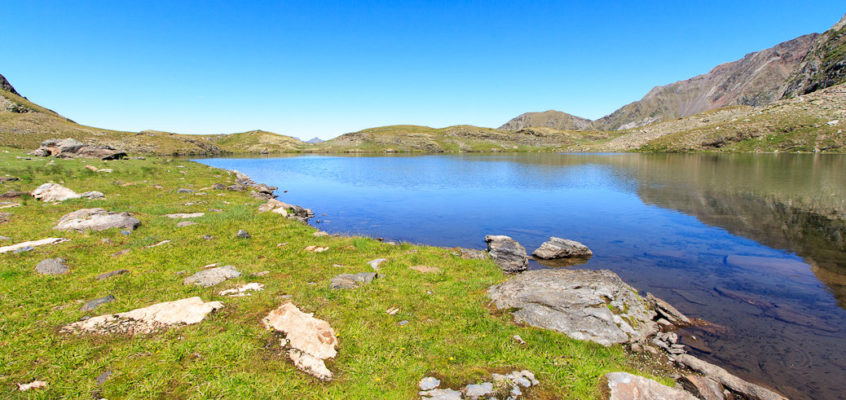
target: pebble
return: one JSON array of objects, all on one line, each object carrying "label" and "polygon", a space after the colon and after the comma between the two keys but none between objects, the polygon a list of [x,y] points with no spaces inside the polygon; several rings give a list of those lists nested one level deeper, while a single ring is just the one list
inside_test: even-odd
[{"label": "pebble", "polygon": [[237,233],[236,235],[238,238],[247,239],[251,238],[251,235],[246,231],[242,229],[240,229]]}]

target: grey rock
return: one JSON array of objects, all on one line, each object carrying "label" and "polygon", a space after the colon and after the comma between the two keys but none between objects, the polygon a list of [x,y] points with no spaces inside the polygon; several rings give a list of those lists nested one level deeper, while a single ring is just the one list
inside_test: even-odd
[{"label": "grey rock", "polygon": [[464,389],[464,394],[469,398],[478,398],[484,396],[488,396],[494,394],[494,388],[492,383],[488,382],[484,382],[480,384],[475,384],[467,385]]},{"label": "grey rock", "polygon": [[32,246],[26,246],[15,249],[13,252],[13,254],[17,254],[27,252],[34,250],[34,247]]},{"label": "grey rock", "polygon": [[406,320],[403,320],[398,323],[400,326],[404,326],[408,324],[410,322]]},{"label": "grey rock", "polygon": [[126,230],[120,230],[119,233],[125,236],[129,236],[130,235],[130,231]]},{"label": "grey rock", "polygon": [[504,272],[511,273],[521,272],[527,269],[528,263],[528,257],[524,247],[510,237],[502,235],[487,235],[485,238],[488,253],[494,261]]},{"label": "grey rock", "polygon": [[65,260],[61,258],[55,258],[51,259],[47,259],[43,260],[37,264],[35,268],[38,273],[46,275],[57,275],[67,273],[69,270]]},{"label": "grey rock", "polygon": [[113,228],[124,228],[130,230],[134,230],[141,224],[139,220],[133,217],[128,213],[124,212],[120,213],[113,212],[109,212],[101,208],[93,208],[91,209],[83,209],[67,214],[60,218],[58,223],[53,229],[65,231],[69,230],[82,231],[90,230],[95,231],[101,231]]},{"label": "grey rock", "polygon": [[579,258],[587,258],[593,255],[592,251],[588,247],[581,243],[576,241],[554,237],[550,237],[549,241],[544,243],[532,253],[535,258],[544,259]]},{"label": "grey rock", "polygon": [[101,305],[109,303],[114,301],[115,297],[113,295],[109,295],[104,297],[88,301],[88,302],[84,303],[80,309],[82,311],[89,311],[94,309]]},{"label": "grey rock", "polygon": [[115,276],[123,274],[130,272],[129,271],[125,269],[120,269],[101,274],[96,277],[97,280],[102,280]]},{"label": "grey rock", "polygon": [[682,390],[667,386],[650,379],[622,372],[613,372],[605,375],[608,382],[608,387],[610,394],[608,400],[697,400],[692,395]]},{"label": "grey rock", "polygon": [[107,370],[105,371],[99,375],[97,377],[95,380],[98,385],[102,385],[109,379],[112,374],[111,370]]},{"label": "grey rock", "polygon": [[104,194],[102,192],[96,191],[87,191],[89,192],[85,192],[80,195],[81,198],[92,199],[100,199],[104,198]]},{"label": "grey rock", "polygon": [[463,248],[458,248],[457,250],[461,258],[465,259],[486,260],[488,257],[488,253],[484,251],[480,250]]},{"label": "grey rock", "polygon": [[198,223],[191,221],[182,221],[178,223],[177,222],[176,227],[181,227],[179,228],[186,227],[196,225],[198,225]]},{"label": "grey rock", "polygon": [[434,389],[432,390],[419,392],[419,394],[423,399],[428,400],[461,400],[462,396],[461,392],[451,389]]},{"label": "grey rock", "polygon": [[371,273],[363,272],[356,274],[342,274],[337,276],[332,279],[329,285],[330,289],[352,289],[364,284],[369,283],[378,276],[376,273]]},{"label": "grey rock", "polygon": [[227,187],[227,190],[231,191],[235,191],[242,192],[247,190],[248,188],[245,184],[236,183]]},{"label": "grey rock", "polygon": [[721,384],[731,391],[740,394],[748,399],[757,400],[786,400],[786,397],[764,387],[751,383],[731,374],[722,368],[699,359],[690,355],[684,354],[676,356],[676,362],[692,370],[700,373],[708,377]]},{"label": "grey rock", "polygon": [[625,283],[613,272],[606,270],[537,270],[526,272],[503,283],[489,288],[488,294],[498,309],[511,309],[516,320],[536,327],[558,331],[578,340],[588,340],[607,346],[616,343],[637,342],[654,334],[659,330],[653,320],[655,314],[633,288]]},{"label": "grey rock", "polygon": [[678,381],[684,389],[700,399],[707,400],[724,400],[722,385],[710,378],[692,374],[688,374],[678,379]]},{"label": "grey rock", "polygon": [[431,390],[437,388],[440,384],[440,380],[433,377],[425,377],[419,382],[418,386],[422,391],[426,391]]},{"label": "grey rock", "polygon": [[183,282],[186,286],[191,284],[205,287],[210,287],[223,282],[228,279],[240,277],[241,274],[234,266],[228,265],[226,266],[213,268],[197,272],[197,273],[184,279]]},{"label": "grey rock", "polygon": [[183,188],[178,188],[176,192],[179,193],[193,193],[194,191],[193,189]]},{"label": "grey rock", "polygon": [[211,235],[204,235],[201,237],[205,240],[212,240],[216,239],[216,237]]},{"label": "grey rock", "polygon": [[251,238],[251,235],[246,231],[242,229],[240,229],[237,233],[236,235],[238,238],[247,239]]},{"label": "grey rock", "polygon": [[647,293],[646,298],[647,301],[654,310],[671,324],[679,327],[683,327],[692,325],[692,321],[690,319],[664,300],[656,297],[650,293]]},{"label": "grey rock", "polygon": [[214,183],[211,188],[214,190],[225,190],[226,188],[227,187],[223,184],[219,183]]},{"label": "grey rock", "polygon": [[10,241],[11,239],[10,237],[2,236],[0,236],[0,241]]}]

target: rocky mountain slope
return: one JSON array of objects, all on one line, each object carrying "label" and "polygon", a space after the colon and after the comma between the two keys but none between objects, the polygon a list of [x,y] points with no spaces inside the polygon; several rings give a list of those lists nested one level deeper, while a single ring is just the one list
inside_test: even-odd
[{"label": "rocky mountain slope", "polygon": [[549,110],[542,112],[530,112],[521,114],[498,128],[502,130],[519,130],[532,127],[542,127],[560,130],[587,130],[592,128],[593,124],[591,120],[565,113],[560,111]]},{"label": "rocky mountain slope", "polygon": [[783,97],[788,98],[809,93],[841,83],[846,82],[846,14],[842,19],[830,29],[815,39],[812,47],[788,81]]},{"label": "rocky mountain slope", "polygon": [[88,144],[109,146],[117,150],[129,153],[164,154],[171,155],[213,155],[231,153],[246,153],[261,154],[300,151],[306,144],[294,138],[265,131],[253,131],[233,134],[203,135],[188,135],[156,131],[128,132],[115,131],[85,126],[63,117],[57,113],[29,101],[16,92],[6,79],[0,76],[0,114],[0,145],[30,150],[37,148],[43,140],[61,138],[72,138]]}]

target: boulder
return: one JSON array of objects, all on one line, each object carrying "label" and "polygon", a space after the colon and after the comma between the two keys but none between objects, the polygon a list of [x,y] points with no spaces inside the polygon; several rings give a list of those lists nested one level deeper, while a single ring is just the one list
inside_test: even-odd
[{"label": "boulder", "polygon": [[550,237],[549,241],[544,243],[531,254],[536,258],[543,259],[585,258],[589,258],[594,254],[588,247],[581,243],[576,241],[554,237]]},{"label": "boulder", "polygon": [[272,329],[283,333],[286,337],[281,341],[282,347],[288,349],[288,354],[296,367],[322,380],[332,380],[333,374],[325,365],[324,360],[334,358],[337,354],[338,341],[332,328],[328,322],[313,317],[312,313],[304,313],[291,302],[287,302],[271,312],[263,319],[263,323],[267,329]]},{"label": "boulder", "polygon": [[693,374],[688,374],[678,379],[678,381],[684,389],[700,399],[707,400],[724,400],[724,395],[722,385],[710,378],[705,377]]},{"label": "boulder", "polygon": [[43,142],[39,148],[29,154],[42,157],[53,156],[63,158],[74,158],[78,157],[97,158],[104,160],[111,160],[122,159],[126,157],[126,153],[105,145],[88,145],[71,138],[65,139],[50,139]]},{"label": "boulder", "polygon": [[356,274],[342,274],[332,278],[329,287],[331,289],[353,289],[361,285],[367,284],[377,277],[377,273],[371,273],[363,272]]},{"label": "boulder", "polygon": [[431,390],[437,388],[440,384],[440,380],[434,377],[424,377],[418,384],[419,389],[423,391]]},{"label": "boulder", "polygon": [[23,249],[28,248],[32,248],[45,245],[61,243],[70,240],[63,238],[47,238],[38,240],[19,243],[12,245],[0,247],[0,254],[8,252],[17,252]]},{"label": "boulder", "polygon": [[696,397],[682,390],[667,386],[653,380],[623,372],[613,372],[604,375],[608,382],[609,400],[696,400]]},{"label": "boulder", "polygon": [[65,260],[61,258],[54,258],[52,259],[46,259],[41,261],[37,264],[35,268],[38,273],[45,275],[58,275],[66,273],[70,270],[68,267]]},{"label": "boulder", "polygon": [[101,231],[113,228],[123,228],[129,230],[134,230],[141,224],[139,220],[133,217],[129,213],[123,212],[120,213],[107,211],[101,208],[93,208],[89,209],[81,209],[71,213],[67,214],[60,218],[58,223],[53,229],[64,231],[73,230],[81,232],[86,230]]},{"label": "boulder", "polygon": [[657,324],[653,320],[656,314],[634,289],[621,280],[615,273],[607,270],[536,270],[526,272],[489,289],[488,293],[497,308],[511,310],[515,320],[537,327],[559,331],[575,339],[592,341],[607,346],[615,343],[638,342],[658,332]]},{"label": "boulder", "polygon": [[267,202],[258,207],[259,212],[265,212],[270,211],[285,216],[290,219],[294,219],[307,224],[308,219],[313,218],[314,214],[311,210],[298,206],[285,203],[272,198],[267,200]]},{"label": "boulder", "polygon": [[83,198],[94,199],[99,199],[104,197],[103,193],[96,191],[91,191],[79,194],[61,185],[53,183],[46,183],[41,185],[31,192],[32,197],[43,202],[59,202],[71,199]]},{"label": "boulder", "polygon": [[528,265],[528,257],[524,247],[510,237],[502,235],[488,235],[484,238],[487,244],[487,251],[496,264],[506,273],[513,273],[525,271]]},{"label": "boulder", "polygon": [[160,303],[118,314],[109,314],[93,317],[86,320],[70,324],[62,328],[62,332],[77,334],[85,333],[108,334],[139,334],[152,333],[162,329],[182,325],[187,325],[199,323],[210,313],[224,306],[220,301],[204,302],[198,296],[174,301]]},{"label": "boulder", "polygon": [[731,374],[722,368],[699,359],[687,354],[683,354],[675,357],[676,362],[721,384],[730,391],[741,395],[743,398],[753,400],[786,400],[787,398],[771,390],[755,384],[746,381],[736,376]]},{"label": "boulder", "polygon": [[488,253],[484,251],[480,250],[463,248],[457,248],[458,256],[463,259],[467,259],[484,260],[488,259]]},{"label": "boulder", "polygon": [[183,280],[183,284],[187,285],[191,285],[191,284],[204,287],[210,287],[223,282],[228,279],[240,277],[241,274],[234,266],[228,265],[227,266],[212,268],[197,272],[193,275],[188,277]]}]

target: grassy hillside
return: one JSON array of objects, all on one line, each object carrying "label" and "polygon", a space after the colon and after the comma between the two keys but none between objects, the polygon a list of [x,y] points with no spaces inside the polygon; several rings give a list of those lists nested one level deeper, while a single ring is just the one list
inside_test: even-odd
[{"label": "grassy hillside", "polygon": [[229,135],[187,135],[156,131],[126,132],[103,129],[85,126],[63,117],[57,113],[33,103],[22,97],[7,91],[0,90],[0,143],[7,146],[28,150],[36,149],[43,140],[59,138],[73,138],[89,144],[103,144],[131,153],[170,155],[211,155],[227,153],[273,153],[299,151],[305,144],[294,138],[263,131],[255,131]]},{"label": "grassy hillside", "polygon": [[603,132],[565,131],[541,127],[511,131],[465,125],[452,126],[438,129],[424,126],[406,125],[396,125],[369,129],[343,135],[320,144],[310,151],[327,152],[346,152],[350,153],[365,152],[391,153],[398,152],[429,152],[433,153],[448,152],[509,152],[532,151],[556,151],[577,149],[588,143],[613,137],[618,134]]},{"label": "grassy hillside", "polygon": [[[257,213],[260,202],[244,193],[206,189],[216,182],[229,184],[235,179],[230,173],[191,162],[159,159],[117,161],[18,159],[20,150],[0,151],[0,170],[21,179],[0,184],[0,189],[29,191],[44,182],[57,181],[77,191],[97,190],[105,193],[105,200],[73,200],[51,205],[29,199],[15,200],[20,206],[1,210],[12,215],[0,227],[0,235],[12,237],[0,245],[61,235],[72,241],[17,254],[0,254],[0,295],[2,299],[0,339],[0,397],[10,399],[166,398],[171,399],[229,398],[359,399],[363,398],[414,399],[421,376],[438,375],[449,385],[468,384],[499,370],[528,369],[536,374],[541,386],[529,393],[529,399],[587,399],[600,397],[600,377],[607,372],[619,370],[661,375],[618,346],[608,347],[571,339],[562,334],[516,325],[509,314],[491,312],[487,307],[486,288],[507,278],[490,260],[462,260],[449,249],[401,244],[394,246],[362,237],[313,237],[315,229],[273,213]],[[329,364],[337,379],[326,384],[298,371],[281,352],[278,338],[259,322],[268,312],[288,300],[332,325],[339,339],[339,356]],[[152,334],[99,336],[60,334],[61,327],[85,317],[118,312],[194,296],[225,303],[223,308],[199,323]],[[51,229],[63,214],[91,206],[132,213],[143,225],[126,236],[113,229],[91,233],[61,233]],[[182,280],[211,263],[235,266],[244,275],[210,288],[183,285]],[[387,257],[376,281],[354,290],[329,290],[329,280],[337,274],[370,271],[367,261]],[[40,260],[57,257],[66,259],[71,272],[53,276],[40,275],[33,269]],[[220,297],[218,291],[248,282],[261,282],[267,288],[246,298]],[[198,225],[181,228],[163,214],[180,212],[205,212],[194,220]],[[113,294],[116,300],[89,312],[80,311],[81,302]],[[19,393],[14,385],[39,379],[48,383],[48,388]],[[424,275],[408,268],[417,265],[439,267],[441,272]],[[130,272],[104,280],[94,279],[98,274],[119,269]],[[322,254],[303,251],[307,245],[329,246]],[[85,165],[111,168],[113,173],[91,172]],[[248,230],[252,239],[234,238],[238,229]],[[177,188],[191,188],[204,195],[177,192]],[[515,344],[511,336],[520,335],[527,344]],[[400,309],[396,316],[385,313],[391,306]],[[108,370],[110,374],[103,383],[95,379]],[[147,246],[164,240],[172,241],[153,248]],[[265,270],[268,275],[250,275]]]}]

